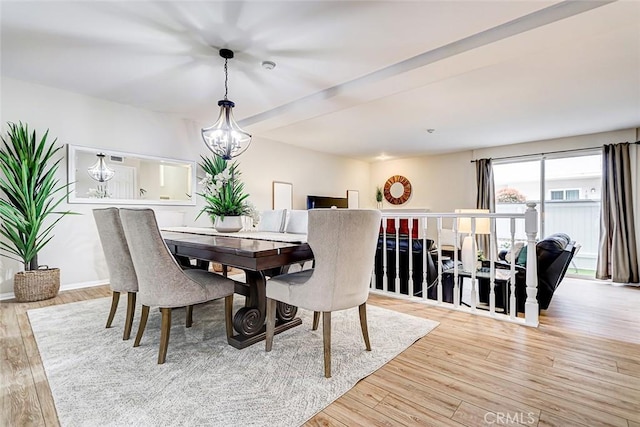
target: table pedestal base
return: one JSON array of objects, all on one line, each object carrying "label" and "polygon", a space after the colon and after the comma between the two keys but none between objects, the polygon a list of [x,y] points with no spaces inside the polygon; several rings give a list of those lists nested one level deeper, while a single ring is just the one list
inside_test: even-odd
[{"label": "table pedestal base", "polygon": [[[262,327],[259,333],[251,336],[246,336],[238,334],[228,338],[228,344],[238,349],[243,349],[256,343],[265,340],[266,332],[266,327]],[[291,328],[301,325],[303,321],[299,318],[295,318],[287,322],[276,323],[275,334],[278,334]]]},{"label": "table pedestal base", "polygon": [[[235,283],[235,293],[246,295],[245,307],[240,308],[233,317],[233,329],[238,333],[228,338],[228,344],[238,349],[242,349],[266,339],[266,280],[264,271],[257,271],[245,270],[246,283]],[[278,301],[276,308],[276,319],[275,334],[279,333],[302,324],[301,318],[295,318],[298,308]]]}]

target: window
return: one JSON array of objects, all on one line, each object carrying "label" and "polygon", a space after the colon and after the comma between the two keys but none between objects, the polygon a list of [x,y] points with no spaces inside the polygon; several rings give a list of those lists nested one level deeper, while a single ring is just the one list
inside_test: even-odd
[{"label": "window", "polygon": [[562,190],[552,190],[551,193],[551,200],[564,200],[564,191]]},{"label": "window", "polygon": [[565,200],[579,200],[580,198],[580,191],[576,189],[572,190],[565,190]]},{"label": "window", "polygon": [[559,200],[580,200],[580,189],[568,189],[566,190],[550,190],[550,200],[554,201]]}]

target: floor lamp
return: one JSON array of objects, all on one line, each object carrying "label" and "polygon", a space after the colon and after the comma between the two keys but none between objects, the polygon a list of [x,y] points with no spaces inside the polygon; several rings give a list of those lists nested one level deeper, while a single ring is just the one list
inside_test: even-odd
[{"label": "floor lamp", "polygon": [[[477,243],[475,240],[475,235],[482,234],[490,234],[490,218],[475,218],[475,233],[472,234],[472,217],[457,217],[457,225],[458,233],[467,234],[463,241],[461,252],[461,259],[463,270],[470,272],[476,270],[477,260]],[[489,210],[485,209],[456,209],[454,213],[482,214],[489,213]]]}]

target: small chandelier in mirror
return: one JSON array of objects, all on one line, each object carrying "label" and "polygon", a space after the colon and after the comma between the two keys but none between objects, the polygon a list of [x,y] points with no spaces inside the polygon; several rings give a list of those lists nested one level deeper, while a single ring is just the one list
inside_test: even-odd
[{"label": "small chandelier in mirror", "polygon": [[225,78],[225,94],[223,100],[217,101],[220,108],[219,116],[215,124],[208,128],[202,129],[202,136],[208,148],[215,154],[226,160],[228,160],[243,153],[249,147],[251,140],[251,135],[240,128],[234,119],[232,110],[235,106],[234,102],[227,99],[228,91],[228,69],[227,64],[228,60],[234,57],[233,51],[226,49],[220,49],[219,53],[225,60],[224,66]]},{"label": "small chandelier in mirror", "polygon": [[98,182],[103,183],[111,179],[115,175],[115,171],[109,168],[106,163],[104,153],[98,153],[96,156],[99,158],[95,164],[88,168],[88,173],[91,178]]}]

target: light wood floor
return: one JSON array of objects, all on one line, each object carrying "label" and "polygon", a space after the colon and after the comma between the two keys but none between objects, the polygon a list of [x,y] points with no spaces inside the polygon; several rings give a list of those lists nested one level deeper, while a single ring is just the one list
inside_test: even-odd
[{"label": "light wood floor", "polygon": [[[324,425],[343,426],[447,426],[514,425],[537,426],[603,426],[640,427],[640,288],[616,287],[607,284],[566,278],[556,293],[549,309],[541,318],[541,326],[535,329],[394,299],[372,296],[368,303],[439,321],[440,326],[351,390],[308,422],[308,426]],[[0,304],[1,369],[0,376],[2,403],[0,407],[0,426],[58,425],[56,411],[26,313],[31,308],[109,296],[108,287],[101,287],[64,292],[54,299],[42,302],[25,304],[10,302]]]}]

